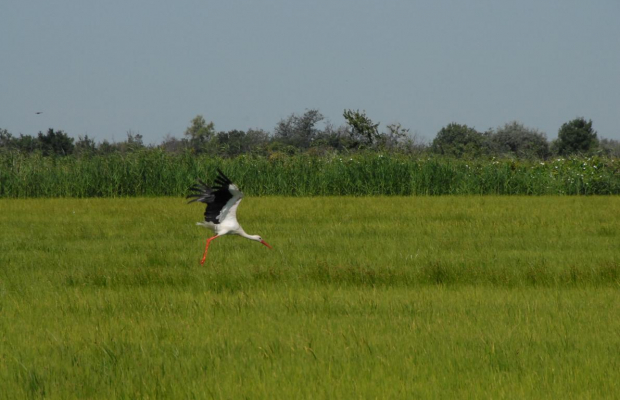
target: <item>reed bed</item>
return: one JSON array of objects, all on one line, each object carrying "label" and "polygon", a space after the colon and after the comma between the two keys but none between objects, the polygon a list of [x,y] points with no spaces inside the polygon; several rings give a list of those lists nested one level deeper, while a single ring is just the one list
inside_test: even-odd
[{"label": "reed bed", "polygon": [[242,156],[232,159],[194,155],[189,153],[177,155],[154,149],[131,153],[86,157],[46,157],[36,154],[27,156],[16,153],[0,153],[0,198],[52,197],[78,197],[182,196],[198,177],[209,181],[217,168],[223,169],[250,195],[306,196],[343,195],[363,196],[392,195],[598,195],[620,194],[620,161],[610,158],[589,157],[569,158],[557,158],[546,161],[531,161],[486,159],[466,160],[427,157],[421,158],[373,153],[322,156],[273,154],[269,157]]}]

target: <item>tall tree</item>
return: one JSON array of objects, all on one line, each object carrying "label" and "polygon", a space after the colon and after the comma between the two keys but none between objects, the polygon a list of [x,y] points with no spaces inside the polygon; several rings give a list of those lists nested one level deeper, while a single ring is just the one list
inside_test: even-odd
[{"label": "tall tree", "polygon": [[191,121],[191,125],[186,130],[184,134],[188,139],[191,147],[196,153],[205,152],[207,145],[215,134],[214,122],[207,123],[202,115],[198,115]]},{"label": "tall tree", "polygon": [[244,141],[246,134],[245,132],[238,130],[232,130],[227,132],[218,132],[216,136],[217,145],[219,153],[230,157],[234,157],[239,155],[243,153],[245,149],[244,146]]},{"label": "tall tree", "polygon": [[584,117],[580,117],[563,124],[559,130],[558,135],[558,139],[556,143],[558,152],[561,155],[568,155],[578,153],[586,153],[595,148],[598,142],[597,136],[597,132],[592,129],[592,120],[586,121]]},{"label": "tall tree", "polygon": [[431,150],[435,153],[448,156],[459,157],[471,157],[483,154],[485,151],[485,140],[484,136],[473,128],[463,125],[455,123],[450,123],[439,131],[431,146]]},{"label": "tall tree", "polygon": [[400,144],[407,140],[409,136],[409,128],[403,128],[400,123],[394,123],[386,126],[387,131],[379,135],[379,139],[380,147],[392,150],[396,149]]},{"label": "tall tree", "polygon": [[96,144],[94,140],[87,135],[83,136],[79,135],[75,145],[74,152],[78,155],[92,155],[96,153]]},{"label": "tall tree", "polygon": [[30,135],[26,135],[20,134],[19,138],[15,138],[11,141],[12,147],[16,149],[22,153],[31,153],[36,151],[40,149],[40,144],[38,140],[34,137]]},{"label": "tall tree", "polygon": [[528,128],[516,121],[512,121],[499,128],[490,135],[494,150],[501,155],[511,155],[520,158],[535,158],[544,159],[550,156],[549,144],[544,133],[542,133],[535,129]]},{"label": "tall tree", "polygon": [[616,157],[620,157],[620,141],[612,139],[601,139],[599,143],[599,149],[602,154],[609,156]]},{"label": "tall tree", "polygon": [[323,115],[316,109],[312,109],[306,111],[303,115],[299,116],[293,113],[288,118],[279,121],[274,130],[274,139],[281,143],[303,149],[309,148],[320,133],[320,130],[316,128],[316,124],[324,119]]},{"label": "tall tree", "polygon": [[144,148],[143,136],[139,133],[129,130],[127,133],[127,141],[121,145],[123,151],[134,151],[139,150]]},{"label": "tall tree", "polygon": [[0,129],[0,148],[8,148],[12,147],[13,141],[14,140],[12,135],[8,130],[4,129]]},{"label": "tall tree", "polygon": [[73,153],[74,147],[74,139],[70,137],[64,132],[61,130],[55,131],[50,127],[45,135],[39,131],[37,139],[43,155],[56,155],[65,156]]},{"label": "tall tree", "polygon": [[367,146],[372,146],[379,137],[378,127],[379,123],[374,123],[370,118],[366,116],[365,111],[360,113],[359,110],[353,111],[349,109],[343,112],[343,116],[347,122],[351,129],[352,138],[361,142],[360,144]]}]

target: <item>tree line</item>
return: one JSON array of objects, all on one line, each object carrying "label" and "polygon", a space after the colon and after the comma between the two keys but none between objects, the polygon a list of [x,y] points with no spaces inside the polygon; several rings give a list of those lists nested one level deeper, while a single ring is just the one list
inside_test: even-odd
[{"label": "tree line", "polygon": [[556,156],[587,155],[600,155],[620,157],[620,141],[609,139],[599,139],[591,121],[580,116],[563,124],[558,131],[558,138],[549,142],[544,133],[515,121],[507,123],[503,126],[482,132],[463,124],[451,123],[441,128],[432,142],[426,143],[399,124],[390,124],[381,129],[379,124],[371,120],[364,111],[345,110],[343,114],[346,124],[337,127],[326,121],[321,129],[319,123],[326,120],[317,109],[310,109],[301,114],[294,113],[278,122],[272,133],[259,129],[217,131],[213,122],[207,122],[201,114],[193,118],[181,139],[169,135],[158,145],[145,145],[141,134],[129,130],[125,141],[112,143],[106,140],[98,143],[87,135],[75,139],[62,130],[48,129],[47,133],[39,132],[37,136],[24,135],[14,136],[5,129],[0,129],[0,151],[15,151],[28,154],[37,152],[45,156],[63,156],[72,155],[83,156],[130,152],[151,148],[158,148],[171,153],[189,152],[224,157],[235,157],[241,155],[256,155],[269,156],[275,154],[291,155],[305,153],[320,155],[332,152],[347,153],[363,151],[380,151],[415,155],[432,154],[457,158],[496,157],[500,158],[545,159]]}]

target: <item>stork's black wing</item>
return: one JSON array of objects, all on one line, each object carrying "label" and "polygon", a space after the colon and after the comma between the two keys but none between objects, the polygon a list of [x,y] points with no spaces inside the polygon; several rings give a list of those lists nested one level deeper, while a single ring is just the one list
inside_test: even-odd
[{"label": "stork's black wing", "polygon": [[187,204],[198,201],[208,205],[204,214],[205,218],[205,221],[217,224],[221,222],[219,218],[222,208],[232,199],[233,195],[228,188],[232,183],[229,178],[224,175],[222,171],[219,168],[217,169],[218,175],[215,181],[216,186],[210,187],[201,180],[199,179],[197,184],[194,185],[189,189],[190,193],[186,198],[193,198]]}]

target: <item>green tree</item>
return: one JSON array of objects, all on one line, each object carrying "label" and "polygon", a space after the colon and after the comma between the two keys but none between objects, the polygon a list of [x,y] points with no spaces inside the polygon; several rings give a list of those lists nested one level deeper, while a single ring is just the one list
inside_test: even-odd
[{"label": "green tree", "polygon": [[468,126],[455,123],[450,123],[439,131],[431,146],[431,151],[438,154],[455,157],[474,157],[485,153],[486,149],[485,138],[483,134]]},{"label": "green tree", "polygon": [[551,155],[550,151],[549,144],[544,133],[542,133],[535,129],[528,128],[516,121],[514,121],[506,124],[490,134],[490,138],[494,151],[503,156],[508,155],[520,158],[527,158],[531,159],[535,158],[542,159],[546,159]]},{"label": "green tree", "polygon": [[259,153],[264,153],[270,141],[270,137],[269,133],[261,129],[248,129],[244,138],[244,144],[245,152],[261,154]]},{"label": "green tree", "polygon": [[64,156],[72,154],[74,149],[74,139],[70,137],[64,132],[60,130],[55,131],[50,127],[45,135],[39,131],[37,139],[39,143],[39,147],[44,155],[55,155]]},{"label": "green tree", "polygon": [[5,129],[0,129],[0,148],[4,148],[7,149],[12,147],[13,145],[13,139],[14,141],[12,134]]},{"label": "green tree", "polygon": [[41,148],[38,139],[30,135],[26,135],[20,134],[19,138],[14,138],[12,141],[12,147],[16,149],[22,153],[31,153]]},{"label": "green tree", "polygon": [[569,155],[577,153],[586,154],[596,147],[598,142],[597,137],[597,132],[592,129],[592,120],[586,121],[584,117],[580,117],[563,124],[559,130],[556,144],[557,150],[560,155]]},{"label": "green tree", "polygon": [[360,113],[359,110],[354,111],[350,110],[344,110],[343,115],[351,129],[351,137],[358,145],[357,147],[367,146],[368,147],[372,146],[379,137],[378,127],[379,123],[374,123],[370,118],[366,116],[365,111]]},{"label": "green tree", "polygon": [[144,148],[143,136],[139,133],[129,130],[127,133],[127,140],[123,143],[120,144],[122,151],[136,151]]},{"label": "green tree", "polygon": [[174,153],[179,154],[186,150],[189,146],[187,138],[178,139],[169,134],[167,134],[164,138],[163,142],[158,146],[165,151],[170,153]]},{"label": "green tree", "polygon": [[293,146],[300,149],[307,149],[312,146],[313,141],[321,134],[320,130],[316,128],[316,124],[324,119],[323,115],[316,109],[312,109],[306,111],[303,115],[299,116],[293,113],[288,118],[279,121],[274,130],[274,140],[286,145]]},{"label": "green tree", "polygon": [[245,151],[244,141],[246,134],[245,132],[238,130],[232,130],[227,132],[218,132],[216,136],[217,146],[219,150],[220,154],[225,155],[230,157],[234,157],[244,153]]},{"label": "green tree", "polygon": [[601,139],[599,143],[599,151],[603,154],[607,156],[620,157],[620,141],[612,139]]},{"label": "green tree", "polygon": [[80,135],[75,143],[74,153],[78,155],[92,155],[96,153],[96,144],[94,140],[87,135],[83,136]]},{"label": "green tree", "polygon": [[191,148],[197,153],[205,152],[207,150],[207,146],[215,134],[214,122],[207,123],[202,115],[198,115],[191,121],[191,125],[186,130],[184,134],[188,139]]},{"label": "green tree", "polygon": [[386,126],[387,131],[378,135],[378,143],[380,148],[391,150],[396,150],[402,142],[404,144],[409,137],[409,128],[403,128],[400,123],[394,123]]},{"label": "green tree", "polygon": [[250,129],[246,132],[238,130],[233,130],[226,132],[218,132],[215,139],[217,143],[219,154],[230,157],[235,157],[244,154],[264,152],[269,141],[269,135],[265,132],[261,130]]},{"label": "green tree", "polygon": [[97,147],[97,153],[103,155],[107,155],[115,153],[119,151],[118,145],[115,143],[110,143],[108,140],[104,139]]}]

